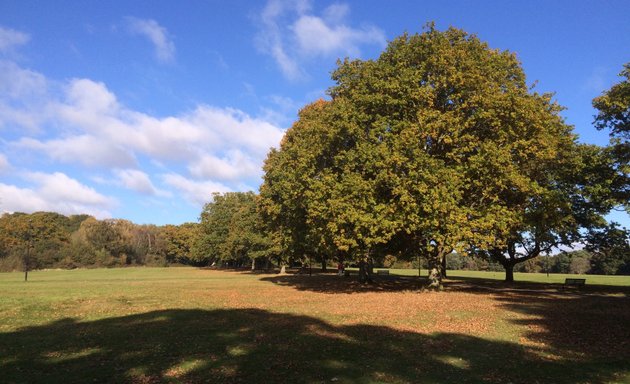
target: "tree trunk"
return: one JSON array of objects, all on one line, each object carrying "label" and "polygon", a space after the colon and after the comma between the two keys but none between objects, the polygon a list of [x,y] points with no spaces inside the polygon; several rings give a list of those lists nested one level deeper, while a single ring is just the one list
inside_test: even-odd
[{"label": "tree trunk", "polygon": [[442,290],[443,264],[443,258],[444,256],[442,252],[437,251],[434,253],[430,253],[427,260],[429,273],[428,276],[428,283],[426,288],[432,290]]},{"label": "tree trunk", "polygon": [[321,256],[321,270],[322,272],[326,272],[327,271],[326,258],[325,256]]},{"label": "tree trunk", "polygon": [[505,277],[505,282],[514,282],[514,263],[512,263],[508,262],[503,265],[505,269],[506,274]]},{"label": "tree trunk", "polygon": [[361,260],[359,263],[359,281],[362,283],[366,283],[367,281],[367,274],[366,265],[365,261]]},{"label": "tree trunk", "polygon": [[442,278],[446,278],[447,277],[446,268],[447,270],[446,264],[447,266],[447,260],[446,255],[444,255],[441,262],[442,269],[441,274]]},{"label": "tree trunk", "polygon": [[280,273],[281,274],[286,274],[286,267],[283,263],[281,266]]},{"label": "tree trunk", "polygon": [[[372,283],[371,274],[371,269],[366,260],[367,259],[362,259],[359,263],[359,281],[364,284],[368,283]],[[369,256],[366,258],[369,259]]]},{"label": "tree trunk", "polygon": [[255,258],[252,258],[251,270],[254,271],[255,269]]}]

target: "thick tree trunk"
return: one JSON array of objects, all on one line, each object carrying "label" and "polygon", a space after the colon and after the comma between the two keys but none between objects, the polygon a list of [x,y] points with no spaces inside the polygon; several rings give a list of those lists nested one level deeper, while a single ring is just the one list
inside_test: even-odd
[{"label": "thick tree trunk", "polygon": [[361,260],[359,263],[359,281],[362,283],[367,283],[367,272],[366,265],[365,261]]},{"label": "thick tree trunk", "polygon": [[325,256],[321,256],[321,270],[322,272],[326,272],[327,270],[327,264],[326,266],[327,261]]},{"label": "thick tree trunk", "polygon": [[442,290],[443,265],[442,261],[444,256],[442,252],[434,252],[436,253],[429,254],[427,262],[428,262],[428,282],[426,288],[432,290]]},{"label": "thick tree trunk", "polygon": [[372,279],[371,277],[372,273],[372,269],[371,264],[368,263],[369,257],[369,253],[368,256],[364,259],[362,259],[359,263],[359,280],[360,282],[365,284],[370,283],[372,283]]},{"label": "thick tree trunk", "polygon": [[447,278],[447,274],[446,272],[447,266],[446,268],[447,262],[447,260],[446,255],[444,255],[441,262],[442,269],[441,274],[442,278]]},{"label": "thick tree trunk", "polygon": [[514,263],[510,263],[508,262],[503,265],[505,269],[506,274],[505,277],[505,282],[514,282]]}]

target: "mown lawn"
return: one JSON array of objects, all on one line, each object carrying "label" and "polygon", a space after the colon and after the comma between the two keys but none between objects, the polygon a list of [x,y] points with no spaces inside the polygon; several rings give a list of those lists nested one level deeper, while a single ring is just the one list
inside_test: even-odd
[{"label": "mown lawn", "polygon": [[630,383],[630,297],[627,287],[562,291],[550,284],[519,284],[507,286],[499,282],[477,280],[470,276],[448,280],[444,292],[419,292],[416,278],[379,277],[373,285],[363,286],[353,278],[342,278],[331,274],[299,275],[260,274],[181,268],[132,268],[107,270],[37,271],[30,273],[26,284],[21,273],[0,273],[0,383],[84,383],[91,382],[136,383],[178,382],[309,383]]}]

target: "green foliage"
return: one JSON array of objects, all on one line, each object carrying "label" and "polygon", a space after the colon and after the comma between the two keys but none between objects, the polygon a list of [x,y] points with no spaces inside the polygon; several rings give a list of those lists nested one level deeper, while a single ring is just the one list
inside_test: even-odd
[{"label": "green foliage", "polygon": [[620,228],[617,223],[613,223],[599,230],[590,230],[587,236],[587,244],[586,249],[593,254],[591,261],[591,269],[593,273],[600,274],[617,274],[630,275],[630,232],[625,228]]},{"label": "green foliage", "polygon": [[22,258],[27,252],[29,247],[29,268],[48,268],[54,266],[59,260],[59,251],[70,242],[69,235],[66,229],[69,224],[68,218],[60,214],[48,212],[36,212],[29,215],[19,213],[5,214],[0,217],[0,240],[2,244],[0,254],[5,257]]},{"label": "green foliage", "polygon": [[610,129],[611,136],[625,139],[626,141],[630,139],[630,63],[625,63],[623,71],[618,75],[625,78],[621,82],[615,85],[598,97],[593,100],[593,107],[597,109],[598,113],[595,117],[595,126],[599,129]]},{"label": "green foliage", "polygon": [[199,248],[205,250],[198,260],[207,263],[221,262],[236,266],[242,266],[246,263],[260,257],[267,258],[274,255],[274,244],[273,237],[265,230],[258,212],[256,202],[256,195],[252,192],[231,192],[223,194],[213,194],[213,201],[205,205],[201,216]]},{"label": "green foliage", "polygon": [[582,250],[567,252],[563,252],[552,257],[551,257],[551,265],[545,267],[552,273],[573,274],[584,274],[589,272],[591,268],[591,261],[592,255],[588,251]]},{"label": "green foliage", "polygon": [[180,226],[159,227],[152,225],[137,225],[125,220],[116,219],[98,220],[87,215],[75,215],[68,217],[56,213],[46,212],[38,212],[31,214],[17,213],[0,215],[0,271],[22,270],[27,252],[29,248],[29,269],[51,268],[108,267],[131,265],[144,265],[165,266],[171,263],[191,264],[195,262],[194,254],[199,237],[198,230],[199,224],[187,223]]},{"label": "green foliage", "polygon": [[261,207],[272,228],[287,237],[288,253],[343,252],[355,260],[370,260],[375,253],[385,254],[403,249],[415,249],[407,256],[413,258],[419,253],[430,262],[434,284],[438,286],[442,259],[452,251],[478,253],[485,250],[505,259],[504,255],[523,246],[533,251],[526,258],[535,257],[544,249],[576,237],[580,223],[574,214],[581,191],[575,180],[586,167],[571,127],[565,124],[559,113],[562,109],[549,96],[529,91],[520,63],[514,54],[491,49],[476,37],[454,28],[439,32],[430,24],[423,34],[401,36],[393,40],[377,60],[347,60],[340,62],[332,77],[337,84],[329,90],[332,101],[319,101],[305,107],[277,150],[270,152],[265,165],[265,178],[261,191]]},{"label": "green foliage", "polygon": [[601,95],[593,100],[593,107],[598,110],[594,123],[597,129],[610,129],[611,144],[608,150],[611,157],[616,160],[615,168],[617,172],[614,182],[611,186],[611,190],[618,203],[625,206],[626,210],[630,211],[630,206],[628,203],[630,200],[630,63],[626,63],[623,70],[619,75],[624,79],[610,88]]},{"label": "green foliage", "polygon": [[159,235],[158,240],[162,246],[166,263],[196,264],[206,264],[203,255],[197,252],[197,244],[200,240],[201,232],[201,228],[199,224],[195,223],[185,223],[178,226],[172,225],[167,225],[163,227]]},{"label": "green foliage", "polygon": [[490,258],[479,255],[467,255],[454,252],[446,255],[446,268],[449,270],[484,271],[499,271],[504,268],[496,261]]}]

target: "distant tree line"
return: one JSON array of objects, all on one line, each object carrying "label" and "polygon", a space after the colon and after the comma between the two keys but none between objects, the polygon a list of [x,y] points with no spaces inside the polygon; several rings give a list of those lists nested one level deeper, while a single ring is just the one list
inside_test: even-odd
[{"label": "distant tree line", "polygon": [[[101,267],[190,265],[261,269],[277,268],[285,264],[301,266],[317,261],[324,270],[338,261],[333,258],[284,257],[281,246],[267,229],[256,209],[257,196],[252,192],[215,193],[213,201],[205,206],[201,216],[201,223],[185,223],[181,225],[138,225],[125,220],[116,219],[98,220],[88,215],[65,216],[57,213],[47,212],[3,214],[0,218],[0,271],[23,270],[28,247],[29,269],[60,268],[64,269]],[[630,275],[630,257],[629,232],[613,224],[601,230],[591,232],[585,237],[586,241],[582,250],[563,252],[547,257],[531,259],[517,265],[515,272]],[[452,253],[446,256],[446,270],[501,271],[504,267],[497,261],[482,255],[466,255]],[[389,254],[374,254],[374,267],[427,269],[427,260],[419,258],[399,257]]]},{"label": "distant tree line", "polygon": [[[88,215],[77,215],[67,216],[50,212],[36,212],[31,214],[17,213],[0,215],[0,271],[23,270],[26,266],[30,269],[96,267],[112,267],[134,265],[164,266],[174,264],[198,264],[196,241],[198,240],[199,223],[186,223],[178,226],[172,225],[159,226],[151,225],[138,225],[126,220],[118,219],[98,220]],[[28,261],[24,258],[29,254]]]}]

